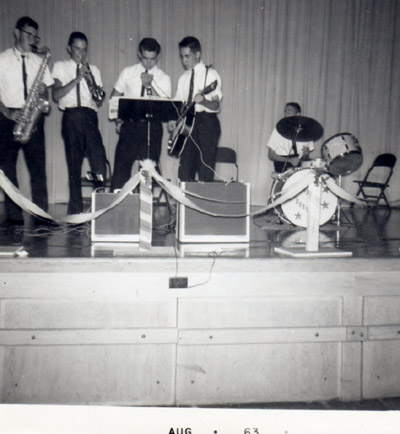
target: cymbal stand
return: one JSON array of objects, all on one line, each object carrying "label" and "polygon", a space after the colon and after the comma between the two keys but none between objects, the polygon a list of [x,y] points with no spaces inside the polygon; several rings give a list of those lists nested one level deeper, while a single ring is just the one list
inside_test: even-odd
[{"label": "cymbal stand", "polygon": [[[344,211],[341,204],[343,199],[339,198],[338,199],[338,203],[335,220],[336,225],[338,229],[336,232],[336,245],[338,245],[340,241],[340,232],[339,227],[346,225],[347,227],[354,226],[354,225]],[[341,188],[342,182],[342,177],[340,174],[337,179],[337,183],[340,188]],[[345,224],[342,220],[342,216],[345,218],[346,222]]]},{"label": "cymbal stand", "polygon": [[[348,225],[353,225],[351,221],[342,208],[341,204],[342,200],[341,198],[338,198],[338,205],[336,215],[336,222],[337,226],[341,226],[341,218],[342,214],[343,216],[346,220]],[[340,174],[337,179],[338,181],[337,183],[340,188],[341,188],[342,184],[342,177]]]}]

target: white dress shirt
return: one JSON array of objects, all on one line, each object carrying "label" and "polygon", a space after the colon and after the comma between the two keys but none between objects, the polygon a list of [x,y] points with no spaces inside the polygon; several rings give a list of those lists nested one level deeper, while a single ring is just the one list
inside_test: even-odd
[{"label": "white dress shirt", "polygon": [[[24,90],[22,68],[22,60],[21,53],[15,48],[9,48],[0,54],[0,99],[5,106],[9,108],[20,109],[24,106],[25,101],[24,96]],[[40,69],[43,62],[43,58],[33,53],[25,53],[25,62],[27,78],[27,85],[28,95]],[[47,65],[41,81],[48,87],[53,85],[54,82]]]},{"label": "white dress shirt", "polygon": [[[273,150],[277,155],[282,156],[289,156],[294,154],[292,147],[292,141],[283,137],[277,130],[275,127],[272,133],[267,144],[267,147]],[[308,148],[310,151],[314,150],[314,144],[311,140],[311,142],[296,142],[297,151],[300,158],[304,152],[304,148]]]},{"label": "white dress shirt", "polygon": [[[114,89],[126,97],[137,98],[141,98],[141,91],[142,87],[141,74],[145,72],[146,70],[141,63],[124,68],[123,70],[122,70],[114,87]],[[160,97],[165,98],[171,98],[171,78],[155,65],[152,69],[148,70],[149,74],[153,75],[152,85]]]},{"label": "white dress shirt", "polygon": [[[52,75],[54,79],[58,79],[61,83],[64,86],[72,81],[76,77],[77,71],[77,63],[70,59],[69,60],[59,61],[54,64]],[[92,97],[85,79],[83,78],[79,81],[80,87],[80,94],[81,106],[90,108],[98,112],[98,108]],[[64,97],[60,98],[58,103],[61,110],[68,108],[73,108],[78,106],[77,97],[76,86],[68,92]],[[103,86],[99,69],[93,65],[89,65],[97,86]]]},{"label": "white dress shirt", "polygon": [[[203,96],[207,99],[211,101],[214,96],[218,96],[220,101],[222,100],[221,80],[219,75],[216,70],[212,68],[208,68],[208,72],[205,64],[201,60],[194,68],[195,75],[194,76],[194,80],[193,97],[197,94],[203,91],[205,87],[209,85],[216,80],[217,82],[217,86],[215,90]],[[175,99],[181,101],[186,102],[189,96],[190,82],[191,81],[192,69],[189,69],[184,72],[179,79]],[[195,112],[204,112],[215,113],[216,111],[211,110],[200,104],[195,104]]]}]

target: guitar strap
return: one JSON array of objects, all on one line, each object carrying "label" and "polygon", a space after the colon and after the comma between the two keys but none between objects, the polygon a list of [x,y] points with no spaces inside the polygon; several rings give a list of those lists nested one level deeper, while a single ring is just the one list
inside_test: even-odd
[{"label": "guitar strap", "polygon": [[[204,81],[203,90],[206,86],[208,74],[209,69],[212,67],[212,64],[208,65],[206,65],[206,72]],[[195,119],[195,111],[193,114],[193,115]],[[193,121],[194,123],[194,120]]]},{"label": "guitar strap", "polygon": [[211,65],[206,65],[206,71],[204,83],[203,89],[204,88],[206,87],[207,78],[209,69],[212,67],[212,63]]}]

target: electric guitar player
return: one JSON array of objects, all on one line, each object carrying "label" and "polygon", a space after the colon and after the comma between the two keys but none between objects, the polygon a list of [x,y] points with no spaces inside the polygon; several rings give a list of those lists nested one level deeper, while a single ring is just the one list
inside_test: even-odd
[{"label": "electric guitar player", "polygon": [[[183,151],[187,140],[194,126],[195,120],[195,114],[194,109],[195,101],[193,100],[190,104],[186,104],[183,109],[175,126],[170,133],[170,136],[168,142],[168,154],[172,156],[179,157]],[[201,97],[213,91],[217,86],[217,81],[215,80],[209,85],[204,88],[200,93]]]}]

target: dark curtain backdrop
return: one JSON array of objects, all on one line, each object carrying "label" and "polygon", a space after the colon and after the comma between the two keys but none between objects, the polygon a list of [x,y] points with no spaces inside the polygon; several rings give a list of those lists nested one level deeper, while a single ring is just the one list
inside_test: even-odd
[{"label": "dark curtain backdrop", "polygon": [[[393,152],[400,158],[398,150],[400,110],[399,93],[400,61],[398,56],[400,45],[400,2],[394,0],[0,0],[0,51],[13,44],[13,30],[16,20],[23,15],[29,15],[39,22],[43,44],[51,49],[53,61],[67,58],[66,45],[70,32],[76,30],[84,31],[89,39],[89,61],[100,68],[108,96],[122,68],[137,62],[137,45],[142,37],[151,36],[159,40],[163,50],[159,66],[171,75],[174,88],[182,71],[176,44],[185,36],[194,34],[202,41],[204,62],[213,64],[222,77],[224,98],[220,115],[222,130],[220,145],[233,147],[238,153],[241,180],[252,184],[252,204],[265,204],[271,184],[272,164],[267,160],[266,143],[274,126],[281,117],[285,101],[297,101],[303,106],[303,114],[319,121],[324,126],[324,135],[317,143],[315,157],[320,156],[320,146],[328,138],[340,132],[350,132],[358,138],[364,155],[364,162],[360,170],[342,178],[342,184],[349,192],[356,192],[352,180],[361,177],[379,152]],[[51,202],[62,202],[68,199],[67,174],[62,138],[60,134],[61,114],[53,102],[51,113],[46,122],[48,182]],[[100,126],[109,160],[113,163],[117,137],[113,123],[108,120],[108,107],[106,103],[99,112]],[[163,168],[165,176],[172,178],[176,175],[177,161],[167,156],[164,143]],[[400,177],[398,169],[391,184],[390,199],[400,199]],[[29,195],[23,159],[19,168],[24,192]]]}]

